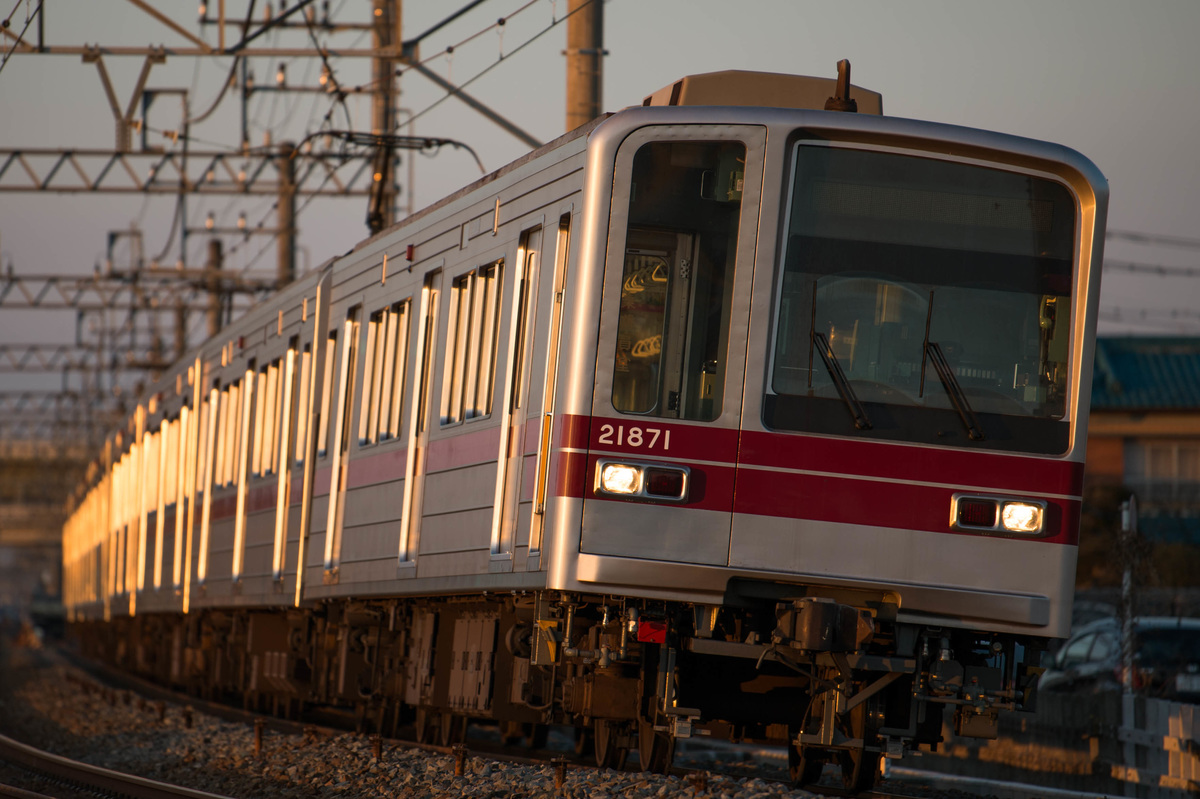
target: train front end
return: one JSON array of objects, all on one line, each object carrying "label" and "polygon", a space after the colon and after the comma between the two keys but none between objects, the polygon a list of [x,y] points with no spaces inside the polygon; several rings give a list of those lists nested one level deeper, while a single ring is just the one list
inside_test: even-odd
[{"label": "train front end", "polygon": [[[868,785],[879,757],[938,742],[947,708],[960,734],[994,736],[999,709],[1032,707],[1040,649],[1069,631],[1107,187],[1093,164],[1067,148],[1004,135],[869,114],[805,110],[799,85],[727,75],[703,85],[718,86],[700,106],[634,108],[613,116],[591,135],[578,266],[566,298],[570,344],[564,352],[554,467],[549,584],[563,599],[540,608],[538,628],[547,640],[591,602],[596,655],[637,672],[639,739],[646,758],[678,737],[701,732],[791,742],[793,776],[810,782],[826,761],[839,762],[852,788]],[[656,98],[684,104],[687,84]]]}]

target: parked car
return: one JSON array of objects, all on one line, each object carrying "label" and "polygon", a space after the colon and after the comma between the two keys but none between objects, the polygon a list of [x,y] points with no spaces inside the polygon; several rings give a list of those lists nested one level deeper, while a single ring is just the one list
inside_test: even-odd
[{"label": "parked car", "polygon": [[[1133,688],[1138,693],[1178,701],[1200,703],[1200,619],[1175,617],[1137,617],[1133,624]],[[1121,626],[1118,619],[1107,618],[1092,622],[1079,629],[1058,651],[1051,667],[1040,677],[1039,690],[1051,692],[1095,692],[1121,689],[1123,672],[1121,649]]]}]

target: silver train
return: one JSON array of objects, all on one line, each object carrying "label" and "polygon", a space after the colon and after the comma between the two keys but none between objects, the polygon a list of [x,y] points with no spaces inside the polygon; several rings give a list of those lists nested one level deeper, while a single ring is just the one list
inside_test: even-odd
[{"label": "silver train", "polygon": [[467,719],[496,719],[509,736],[563,723],[607,766],[636,751],[644,768],[665,769],[678,739],[697,735],[788,744],[796,783],[811,783],[833,761],[852,790],[870,786],[882,757],[938,746],[946,716],[960,735],[994,736],[1000,710],[1033,708],[1040,650],[1069,628],[1108,185],[1092,163],[1065,147],[982,131],[882,116],[880,95],[854,87],[857,114],[823,109],[847,106],[848,82],[729,71],[691,77],[558,139],[385,231],[292,284],[185,358],[143,397],[76,497],[63,539],[65,599],[74,632],[91,653],[194,692],[294,715],[309,702],[355,707],[364,727],[390,732],[410,722],[425,741],[461,738]]}]

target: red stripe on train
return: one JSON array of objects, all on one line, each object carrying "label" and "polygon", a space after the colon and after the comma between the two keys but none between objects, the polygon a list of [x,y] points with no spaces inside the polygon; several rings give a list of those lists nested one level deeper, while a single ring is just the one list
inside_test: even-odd
[{"label": "red stripe on train", "polygon": [[942,449],[810,436],[748,431],[742,434],[740,462],[746,465],[857,475],[918,482],[985,486],[994,491],[1079,496],[1082,492],[1083,463],[1015,455]]},{"label": "red stripe on train", "polygon": [[[951,530],[949,518],[952,494],[962,492],[1047,498],[1048,506],[1045,541],[1075,545],[1081,504],[1076,498],[1050,499],[1045,495],[1062,494],[1075,498],[1081,493],[1082,464],[1031,457],[957,451],[802,435],[738,431],[694,425],[567,415],[556,437],[560,447],[552,461],[558,496],[624,502],[594,493],[595,451],[665,459],[691,468],[697,490],[684,507],[742,514],[966,534],[980,533]],[[735,488],[733,481],[740,443],[741,466]]]},{"label": "red stripe on train", "polygon": [[[1027,456],[955,450],[804,435],[735,430],[646,420],[630,420],[569,416],[565,418],[558,439],[560,447],[672,458],[684,463],[699,460],[731,466],[738,462],[742,465],[868,477],[924,483],[984,488],[995,492],[1078,497],[1082,494],[1083,463]],[[656,446],[650,446],[649,430],[660,431]],[[638,430],[637,446],[629,445],[630,430]],[[669,448],[664,446],[669,433]]]},{"label": "red stripe on train", "polygon": [[[781,473],[767,474],[754,470],[740,470],[734,507],[735,513],[934,532],[980,535],[979,531],[954,530],[950,526],[951,499],[956,490],[949,488],[915,485],[875,480],[858,480],[845,477]],[[1076,544],[1081,502],[1074,500],[1047,500],[1046,535],[1036,540],[1062,544]]]}]

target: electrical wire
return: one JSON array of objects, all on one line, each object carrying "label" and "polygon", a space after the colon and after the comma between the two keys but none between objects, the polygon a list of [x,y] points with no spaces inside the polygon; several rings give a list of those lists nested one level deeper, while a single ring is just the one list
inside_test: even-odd
[{"label": "electrical wire", "polygon": [[1187,237],[1143,233],[1134,231],[1114,230],[1107,230],[1106,239],[1126,240],[1147,245],[1160,245],[1183,248],[1200,249],[1200,239]]},{"label": "electrical wire", "polygon": [[[497,66],[510,58],[577,13],[588,7],[593,2],[601,2],[601,0],[589,0],[559,19],[555,19],[550,24],[514,49],[507,55],[503,55],[494,62],[467,80],[456,87],[459,92],[489,72]],[[447,92],[445,95],[422,110],[409,117],[403,124],[407,125],[429,112],[458,92]]]},{"label": "electrical wire", "polygon": [[[397,68],[396,73],[397,77],[420,66],[425,66],[438,59],[448,58],[458,52],[463,46],[475,40],[489,31],[502,28],[523,11],[538,4],[539,0],[530,0],[515,11],[500,18],[483,29],[475,32],[463,40],[447,46],[435,53],[411,65]],[[354,86],[353,92],[370,91],[384,79],[376,79]],[[499,60],[503,60],[509,56],[502,55]],[[508,54],[515,54],[520,47]],[[422,39],[427,33],[415,38]],[[556,24],[563,20],[556,20]]]},{"label": "electrical wire", "polygon": [[337,79],[333,69],[329,62],[325,49],[321,47],[316,35],[312,21],[306,13],[305,16],[306,27],[310,38],[320,57],[329,79],[334,87],[336,100],[340,102],[346,114],[348,127],[354,127],[345,100],[345,92]]},{"label": "electrical wire", "polygon": [[[221,89],[214,101],[206,111],[198,117],[188,119],[187,123],[192,124],[201,122],[208,118],[219,106],[228,90],[234,82],[238,65],[242,56],[239,54],[235,56],[229,72],[224,81]],[[246,18],[242,25],[242,36],[244,39],[251,23],[257,0],[250,0]]]},{"label": "electrical wire", "polygon": [[1189,278],[1200,277],[1200,267],[1183,267],[1147,264],[1134,262],[1114,261],[1106,258],[1103,264],[1103,270],[1123,271],[1153,274],[1161,277],[1178,278]]},{"label": "electrical wire", "polygon": [[1191,309],[1167,308],[1131,310],[1127,308],[1115,307],[1101,308],[1101,316],[1110,320],[1124,320],[1131,321],[1142,320],[1147,321],[1156,319],[1165,321],[1192,320],[1200,320],[1200,311]]},{"label": "electrical wire", "polygon": [[[454,52],[463,46],[493,30],[504,27],[512,19],[527,9],[537,4],[541,0],[531,0],[508,15],[500,17],[497,21],[457,43],[449,46],[442,51],[431,56],[419,62],[420,65],[424,65],[436,58],[443,57]],[[401,71],[414,68],[410,67]]]},{"label": "electrical wire", "polygon": [[[297,150],[307,141],[320,136],[329,136],[340,138],[350,146],[381,146],[381,142],[386,139],[400,139],[405,143],[422,145],[408,148],[424,151],[449,146],[465,150],[470,153],[482,171],[486,171],[479,157],[470,146],[456,140],[430,137],[382,136],[352,131],[319,131],[308,136],[297,145]],[[298,218],[336,174],[337,168],[329,170],[322,181],[295,211],[294,215]],[[254,266],[269,249],[273,247],[281,234],[277,232],[246,264],[242,269],[243,274]],[[230,249],[230,254],[236,252],[240,245]],[[268,212],[276,210],[278,206],[276,202]],[[344,157],[349,160],[352,156],[344,152]],[[302,181],[298,175],[297,184]]]},{"label": "electrical wire", "polygon": [[[24,26],[13,42],[11,46],[0,63],[0,73],[7,63],[18,45],[22,43],[24,36],[33,20],[42,12],[44,0],[39,0],[38,4],[31,14],[28,14]],[[20,6],[20,0],[18,0],[17,4],[9,15],[3,22],[6,29],[10,21]]]}]

